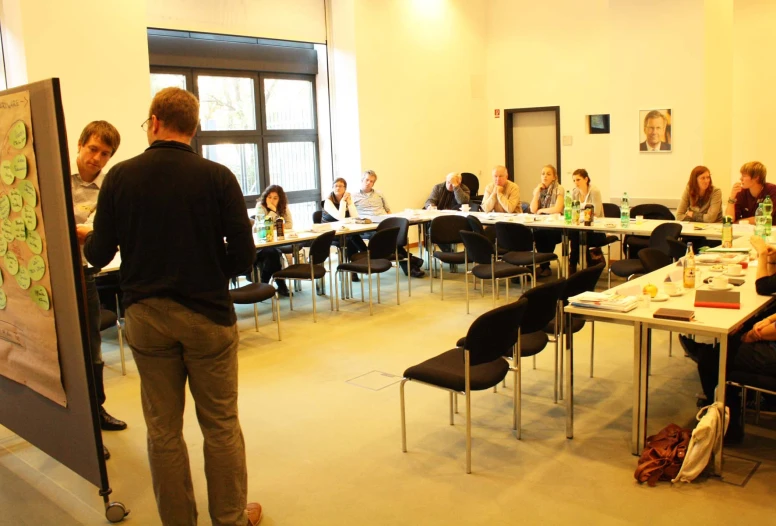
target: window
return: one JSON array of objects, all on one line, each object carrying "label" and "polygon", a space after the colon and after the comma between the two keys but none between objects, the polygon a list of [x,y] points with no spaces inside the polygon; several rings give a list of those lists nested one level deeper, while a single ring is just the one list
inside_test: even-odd
[{"label": "window", "polygon": [[[295,228],[302,229],[312,224],[312,213],[320,207],[320,163],[315,94],[315,74],[318,65],[312,66],[315,53],[311,45],[297,43],[259,42],[254,46],[244,38],[222,36],[188,33],[188,38],[178,38],[182,33],[168,34],[161,30],[149,30],[149,50],[151,57],[151,96],[164,87],[173,86],[192,91],[200,100],[200,127],[191,145],[204,157],[227,166],[235,175],[242,189],[248,208],[253,208],[263,189],[272,184],[281,185],[287,194]],[[305,73],[276,73],[274,69],[285,71],[301,71]],[[250,63],[256,63],[256,70],[243,69]],[[176,49],[176,53],[165,53],[165,49]]]}]

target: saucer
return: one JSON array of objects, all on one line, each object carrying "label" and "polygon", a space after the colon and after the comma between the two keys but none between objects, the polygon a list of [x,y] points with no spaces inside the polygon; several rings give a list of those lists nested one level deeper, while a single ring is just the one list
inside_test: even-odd
[{"label": "saucer", "polygon": [[733,287],[733,285],[728,283],[725,287],[720,287],[722,288],[713,287],[711,283],[708,286],[709,290],[722,291],[731,290]]},{"label": "saucer", "polygon": [[651,301],[658,302],[662,302],[666,301],[670,298],[669,297],[666,293],[662,292],[658,292],[655,296],[655,297],[651,298]]},{"label": "saucer", "polygon": [[743,277],[745,276],[745,272],[742,272],[738,274],[733,274],[726,271],[723,274],[723,275],[736,278]]},{"label": "saucer", "polygon": [[684,295],[686,291],[685,289],[681,289],[679,292],[672,294],[665,293],[669,296],[672,297],[680,297]]}]

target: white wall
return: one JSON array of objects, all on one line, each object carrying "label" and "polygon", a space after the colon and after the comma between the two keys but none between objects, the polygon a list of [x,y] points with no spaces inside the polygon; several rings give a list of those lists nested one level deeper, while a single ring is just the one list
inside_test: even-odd
[{"label": "white wall", "polygon": [[145,3],[116,0],[88,0],[55,2],[44,0],[3,0],[3,13],[13,12],[14,16],[8,21],[4,16],[4,35],[17,44],[6,52],[13,53],[8,63],[10,87],[53,77],[60,77],[71,162],[74,167],[77,140],[83,127],[92,120],[107,120],[117,127],[122,136],[121,146],[112,162],[134,156],[147,147],[147,139],[139,126],[147,116],[150,94]]},{"label": "white wall", "polygon": [[362,169],[374,169],[378,175],[377,188],[385,192],[393,210],[422,207],[433,185],[443,181],[446,174],[453,171],[486,172],[489,165],[485,155],[485,27],[486,21],[484,4],[465,0],[372,0],[355,4],[356,52]]}]

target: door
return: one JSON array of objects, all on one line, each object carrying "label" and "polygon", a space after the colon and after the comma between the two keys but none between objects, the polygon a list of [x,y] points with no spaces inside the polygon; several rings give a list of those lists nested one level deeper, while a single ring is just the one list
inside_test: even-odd
[{"label": "door", "polygon": [[562,173],[560,163],[560,141],[559,107],[530,108],[505,110],[505,127],[506,165],[512,180],[520,186],[521,200],[525,202],[530,201],[533,190],[539,183],[541,170],[544,165],[551,164],[556,167],[560,183]]}]

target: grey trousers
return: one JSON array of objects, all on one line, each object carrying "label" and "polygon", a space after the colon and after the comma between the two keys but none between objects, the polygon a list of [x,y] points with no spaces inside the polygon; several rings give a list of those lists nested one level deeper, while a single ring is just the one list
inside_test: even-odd
[{"label": "grey trousers", "polygon": [[204,440],[204,455],[210,515],[213,525],[246,526],[247,474],[244,440],[238,417],[237,349],[239,340],[236,325],[222,326],[172,300],[164,298],[150,298],[131,305],[126,312],[126,334],[141,378],[141,400],[147,428],[148,453],[154,491],[163,525],[188,526],[197,524],[197,513],[187,448],[182,432],[186,381],[194,399],[197,417]]}]

